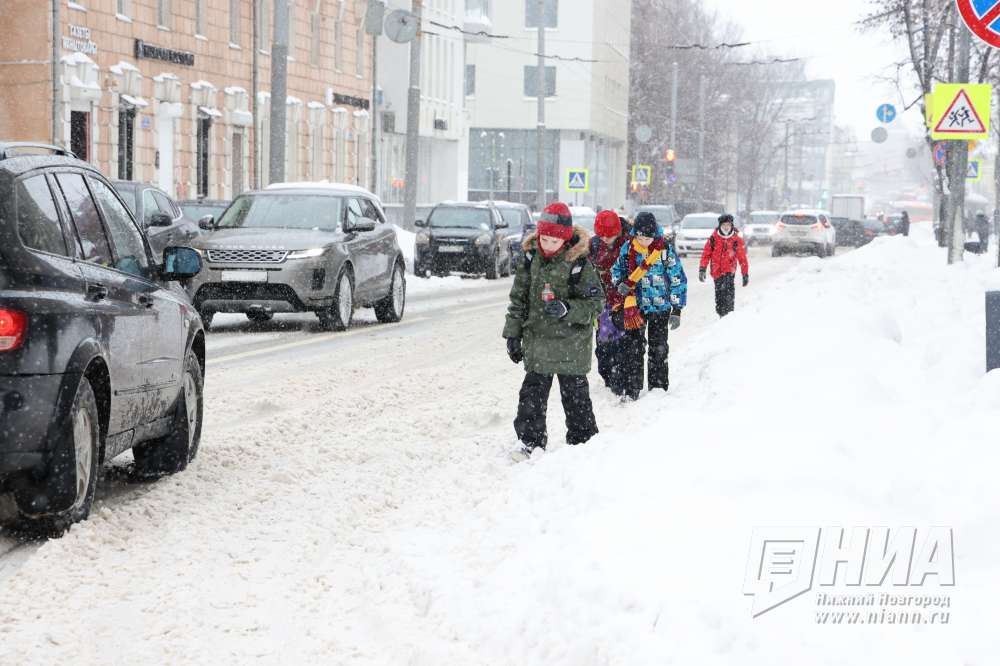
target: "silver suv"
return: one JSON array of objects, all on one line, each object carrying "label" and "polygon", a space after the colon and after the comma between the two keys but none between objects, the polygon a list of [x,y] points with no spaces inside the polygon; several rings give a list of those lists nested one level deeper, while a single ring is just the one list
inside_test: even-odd
[{"label": "silver suv", "polygon": [[350,326],[356,307],[373,307],[380,322],[389,323],[401,320],[406,303],[405,264],[393,226],[387,223],[378,198],[365,189],[347,185],[325,184],[283,184],[238,196],[217,221],[208,215],[198,223],[208,233],[193,243],[205,259],[205,268],[191,286],[192,297],[207,329],[215,313],[245,313],[251,321],[264,322],[277,313],[315,311],[324,329],[343,330]]}]

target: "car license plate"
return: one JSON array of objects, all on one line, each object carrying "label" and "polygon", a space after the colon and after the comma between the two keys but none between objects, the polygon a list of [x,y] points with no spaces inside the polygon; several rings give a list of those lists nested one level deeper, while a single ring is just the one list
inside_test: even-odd
[{"label": "car license plate", "polygon": [[451,253],[461,253],[465,251],[465,247],[457,245],[443,245],[438,247],[438,252]]},{"label": "car license plate", "polygon": [[268,272],[259,270],[227,270],[222,272],[221,277],[222,281],[243,282],[250,282],[259,283],[268,281]]},{"label": "car license plate", "polygon": [[796,229],[791,229],[790,232],[792,235],[799,236],[803,236],[807,234],[806,230]]}]

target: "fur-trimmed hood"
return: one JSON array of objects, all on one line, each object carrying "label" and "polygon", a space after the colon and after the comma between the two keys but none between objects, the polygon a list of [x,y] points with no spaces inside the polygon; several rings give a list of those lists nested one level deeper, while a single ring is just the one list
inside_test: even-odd
[{"label": "fur-trimmed hood", "polygon": [[[590,243],[591,235],[586,229],[578,225],[574,225],[574,235],[567,243],[567,248],[563,252],[563,257],[566,262],[571,263],[583,257],[588,255]],[[526,253],[538,249],[538,245],[537,241],[538,233],[534,232],[524,238],[522,246]]]}]

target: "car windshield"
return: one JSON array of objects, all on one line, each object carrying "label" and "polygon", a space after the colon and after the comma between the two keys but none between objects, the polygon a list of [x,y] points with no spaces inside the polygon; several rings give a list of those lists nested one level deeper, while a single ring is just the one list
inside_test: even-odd
[{"label": "car windshield", "polygon": [[817,219],[816,216],[803,214],[786,214],[781,216],[781,220],[784,224],[793,225],[802,225],[809,226],[817,223]]},{"label": "car windshield", "polygon": [[670,209],[663,207],[644,207],[637,210],[637,212],[647,212],[653,214],[657,222],[661,226],[669,226],[671,219],[671,213]]},{"label": "car windshield", "polygon": [[876,219],[866,219],[864,222],[864,227],[869,230],[878,231],[884,230],[884,226],[882,222]]},{"label": "car windshield", "polygon": [[584,213],[576,213],[572,216],[574,225],[579,226],[593,233],[596,221],[596,214]]},{"label": "car windshield", "polygon": [[751,224],[774,224],[779,219],[779,215],[775,213],[751,213]]},{"label": "car windshield", "polygon": [[219,218],[225,209],[224,205],[188,204],[183,204],[182,209],[183,213],[186,218],[197,221],[208,215]]},{"label": "car windshield", "polygon": [[461,207],[440,207],[433,211],[428,222],[430,227],[437,228],[456,228],[489,230],[491,226],[491,213],[489,209],[485,208]]},{"label": "car windshield", "polygon": [[523,216],[520,210],[512,208],[500,208],[501,216],[508,225],[508,233],[513,234],[518,234],[522,232],[522,228]]},{"label": "car windshield", "polygon": [[711,216],[689,216],[684,218],[681,225],[683,229],[713,229],[718,225],[718,221],[717,217]]},{"label": "car windshield", "polygon": [[342,197],[298,194],[257,194],[241,196],[230,206],[217,222],[218,228],[273,228],[310,229],[324,231],[338,231],[342,217],[343,201]]}]

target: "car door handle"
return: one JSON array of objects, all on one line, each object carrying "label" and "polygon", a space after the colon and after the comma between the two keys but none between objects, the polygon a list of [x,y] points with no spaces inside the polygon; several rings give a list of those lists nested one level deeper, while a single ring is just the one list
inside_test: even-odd
[{"label": "car door handle", "polygon": [[89,283],[86,287],[86,299],[95,302],[105,300],[109,294],[108,289],[105,285],[98,283]]},{"label": "car door handle", "polygon": [[153,307],[154,303],[154,299],[151,295],[145,294],[140,294],[137,299],[139,304],[143,306],[148,309]]}]

